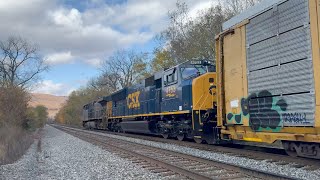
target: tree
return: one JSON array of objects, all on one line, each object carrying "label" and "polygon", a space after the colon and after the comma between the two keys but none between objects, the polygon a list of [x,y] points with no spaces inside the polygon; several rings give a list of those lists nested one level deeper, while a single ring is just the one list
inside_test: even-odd
[{"label": "tree", "polygon": [[150,75],[148,70],[147,63],[148,56],[144,53],[137,53],[131,50],[118,50],[103,63],[102,69],[103,73],[101,77],[106,84],[113,84],[113,89],[121,89],[132,85],[140,81],[144,78]]},{"label": "tree", "polygon": [[191,37],[189,31],[194,25],[194,21],[190,18],[189,14],[189,10],[186,4],[187,3],[177,1],[176,6],[176,10],[170,11],[168,12],[168,16],[170,20],[170,23],[168,28],[162,32],[161,31],[160,37],[164,42],[168,42],[168,49],[167,49],[170,53],[170,58],[174,63],[175,64],[181,63],[185,61],[194,57],[192,49],[194,47],[192,41],[189,41],[190,37]]},{"label": "tree", "polygon": [[219,0],[221,5],[223,5],[226,18],[227,19],[229,19],[234,16],[241,13],[242,12],[247,9],[262,1],[263,0],[223,0],[223,2],[222,2]]},{"label": "tree", "polygon": [[117,76],[116,74],[112,74],[107,72],[105,72],[96,78],[91,79],[88,83],[88,88],[92,88],[95,91],[102,91],[106,93],[107,94],[111,94],[111,93],[116,91],[117,89]]},{"label": "tree", "polygon": [[154,52],[155,56],[152,61],[152,64],[151,64],[153,72],[157,72],[162,70],[166,68],[168,68],[173,66],[178,63],[174,61],[175,60],[171,58],[170,53],[168,50],[162,49],[155,49]]},{"label": "tree", "polygon": [[32,44],[24,39],[20,37],[16,37],[12,36],[14,37],[10,37],[5,41],[0,41],[0,86],[4,87],[13,86],[28,87],[34,82],[38,80],[39,76],[38,75],[42,72],[48,69],[48,66],[44,63],[44,59],[38,54],[38,50],[37,46]]},{"label": "tree", "polygon": [[[213,5],[206,10],[198,12],[198,16],[191,18],[189,15],[189,10],[186,4],[178,1],[176,4],[176,9],[168,13],[170,20],[170,24],[168,28],[162,32],[159,37],[159,41],[166,42],[166,49],[161,50],[161,47],[157,47],[155,50],[155,57],[153,60],[153,67],[158,67],[155,69],[159,69],[159,66],[163,68],[169,64],[170,66],[178,64],[188,60],[195,59],[205,59],[209,60],[214,61],[215,57],[215,48],[214,39],[215,35],[221,31],[221,26],[225,19],[222,9],[221,5]],[[163,60],[164,56],[168,60]],[[165,62],[167,63],[160,63]]]},{"label": "tree", "polygon": [[35,107],[28,107],[27,112],[27,117],[28,121],[27,122],[27,126],[29,129],[33,129],[40,128],[44,126],[48,118],[48,112],[46,107],[42,105],[39,105]]},{"label": "tree", "polygon": [[0,87],[0,127],[5,126],[9,126],[7,125],[21,127],[25,125],[26,121],[27,108],[28,102],[30,99],[27,92],[19,87],[15,87],[11,86],[13,87],[8,87],[6,88]]},{"label": "tree", "polygon": [[215,35],[221,32],[223,22],[224,22],[237,14],[261,1],[262,0],[226,0],[222,1],[219,1],[218,5],[211,4],[213,5],[205,10],[198,12],[198,16],[191,18],[189,15],[189,10],[185,2],[177,1],[175,10],[169,12],[168,15],[170,22],[169,27],[159,34],[158,41],[166,43],[160,43],[160,47],[155,48],[154,54],[155,56],[152,62],[153,70],[157,70],[178,64],[191,59],[205,59],[215,61],[215,43],[214,39]]},{"label": "tree", "polygon": [[38,127],[43,127],[46,122],[48,118],[48,113],[47,109],[48,110],[45,106],[41,105],[39,105],[35,107],[34,110],[36,114],[37,119],[37,123]]}]

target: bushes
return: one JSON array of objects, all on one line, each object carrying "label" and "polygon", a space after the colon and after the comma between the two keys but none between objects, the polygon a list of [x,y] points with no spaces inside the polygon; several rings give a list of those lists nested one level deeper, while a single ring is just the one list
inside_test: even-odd
[{"label": "bushes", "polygon": [[18,87],[11,86],[11,87],[4,88],[0,88],[0,127],[7,126],[12,126],[21,127],[25,126],[27,121],[26,117],[27,109],[28,102],[30,98],[27,92],[24,90]]},{"label": "bushes", "polygon": [[45,106],[39,105],[35,107],[29,107],[27,110],[27,119],[28,117],[27,125],[27,129],[29,129],[33,130],[37,128],[40,128],[44,126],[48,118],[48,114],[47,109]]},{"label": "bushes", "polygon": [[0,165],[13,162],[19,158],[31,144],[33,140],[30,131],[40,127],[43,127],[46,121],[48,115],[47,110],[44,106],[38,106],[34,108],[28,107],[28,103],[30,99],[29,94],[23,89],[19,87],[11,86],[4,88],[0,88],[0,140]]},{"label": "bushes", "polygon": [[16,126],[6,126],[0,128],[0,140],[1,138],[0,145],[0,165],[14,162],[15,161],[24,154],[24,153],[29,147],[32,143],[33,139],[30,133],[29,133],[24,129],[20,127]]}]

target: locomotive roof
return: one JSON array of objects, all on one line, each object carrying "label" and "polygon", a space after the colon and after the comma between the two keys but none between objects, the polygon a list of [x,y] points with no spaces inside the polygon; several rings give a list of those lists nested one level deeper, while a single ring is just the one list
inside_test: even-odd
[{"label": "locomotive roof", "polygon": [[[127,91],[127,88],[123,88],[123,89],[117,91],[113,93],[108,96],[102,97],[102,99],[99,99],[98,102],[101,100],[105,101],[109,101],[121,98],[125,98],[122,96],[124,96],[126,91]],[[193,60],[190,60],[186,61],[177,65],[171,67],[166,69],[164,69],[155,73],[149,77],[144,79],[141,83],[140,81],[139,84],[144,83],[145,80],[149,78],[154,77],[154,81],[155,80],[162,78],[163,74],[163,72],[167,71],[168,70],[182,65],[192,61]],[[197,61],[208,61],[203,59],[202,59],[200,60],[194,60]]]},{"label": "locomotive roof", "polygon": [[223,24],[223,31],[224,31],[238,24],[247,19],[250,19],[267,10],[277,4],[279,4],[287,0],[264,0],[258,4],[248,9],[242,13],[232,18],[224,23]]}]

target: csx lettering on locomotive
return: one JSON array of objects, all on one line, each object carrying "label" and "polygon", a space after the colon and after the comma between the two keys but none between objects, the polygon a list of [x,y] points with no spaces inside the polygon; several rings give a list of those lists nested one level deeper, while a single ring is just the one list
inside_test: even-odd
[{"label": "csx lettering on locomotive", "polygon": [[176,95],[176,86],[169,86],[171,87],[167,87],[166,92],[166,97],[175,97]]},{"label": "csx lettering on locomotive", "polygon": [[129,109],[139,108],[140,106],[139,98],[140,94],[140,91],[139,91],[132,93],[127,96],[127,105]]}]

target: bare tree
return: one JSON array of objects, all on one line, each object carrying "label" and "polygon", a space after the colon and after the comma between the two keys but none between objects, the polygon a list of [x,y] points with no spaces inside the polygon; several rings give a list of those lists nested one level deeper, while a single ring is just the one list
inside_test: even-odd
[{"label": "bare tree", "polygon": [[0,86],[4,87],[15,86],[19,86],[24,88],[30,85],[38,79],[40,73],[48,69],[48,66],[44,63],[44,59],[38,54],[38,50],[37,46],[30,43],[24,39],[20,37],[16,37],[12,36],[5,41],[0,41]]},{"label": "bare tree", "polygon": [[146,64],[147,58],[147,54],[141,53],[137,53],[133,51],[120,50],[114,53],[114,55],[109,57],[103,64],[103,69],[102,67],[103,72],[102,79],[103,77],[105,81],[106,79],[106,83],[112,83],[114,88],[118,89],[130,86],[138,82],[148,75],[147,62]]},{"label": "bare tree", "polygon": [[218,4],[213,3],[208,9],[198,12],[198,16],[191,18],[189,15],[189,10],[185,2],[177,1],[175,10],[169,12],[168,15],[170,22],[169,27],[160,34],[157,40],[160,42],[165,42],[166,49],[162,43],[159,47],[155,48],[154,53],[155,55],[152,62],[152,66],[155,71],[170,66],[192,59],[206,59],[214,61],[215,59],[215,46],[214,39],[215,35],[222,31],[222,23],[239,13],[261,1],[262,0],[219,0]]},{"label": "bare tree", "polygon": [[21,89],[20,87],[15,87],[14,86],[5,88],[0,87],[0,127],[7,125],[15,126],[19,127],[23,126],[26,121],[26,114],[28,101],[30,100],[30,97],[26,91]]},{"label": "bare tree", "polygon": [[[192,52],[191,51],[192,43],[193,42],[189,41],[191,35],[189,31],[194,25],[194,21],[190,18],[189,13],[189,8],[188,8],[186,3],[184,2],[177,1],[176,5],[176,9],[168,12],[168,16],[170,20],[170,22],[169,27],[160,34],[160,39],[165,42],[169,42],[168,44],[170,48],[168,49],[169,53],[170,51],[171,61],[174,61],[174,64],[180,63],[185,61],[190,58]],[[160,52],[159,49],[158,52]]]},{"label": "bare tree", "polygon": [[169,12],[168,15],[170,19],[170,23],[168,28],[162,32],[158,39],[163,42],[167,43],[167,49],[158,48],[155,49],[155,57],[153,61],[153,66],[157,70],[161,68],[166,68],[168,64],[173,65],[192,59],[206,59],[214,61],[215,57],[215,51],[214,36],[220,32],[221,26],[225,19],[221,6],[212,4],[212,6],[205,10],[198,12],[198,17],[190,17],[188,8],[186,3],[181,2],[177,1],[175,10]]},{"label": "bare tree", "polygon": [[241,13],[242,12],[247,9],[262,1],[263,0],[224,0],[221,2],[220,0],[220,3],[224,8],[225,13],[226,17],[226,19],[229,19],[234,16]]},{"label": "bare tree", "polygon": [[109,94],[116,91],[117,89],[117,79],[118,79],[116,74],[111,74],[107,72],[104,72],[103,74],[96,78],[91,79],[88,83],[88,88],[91,88],[96,91],[102,91],[106,93],[104,94]]}]

